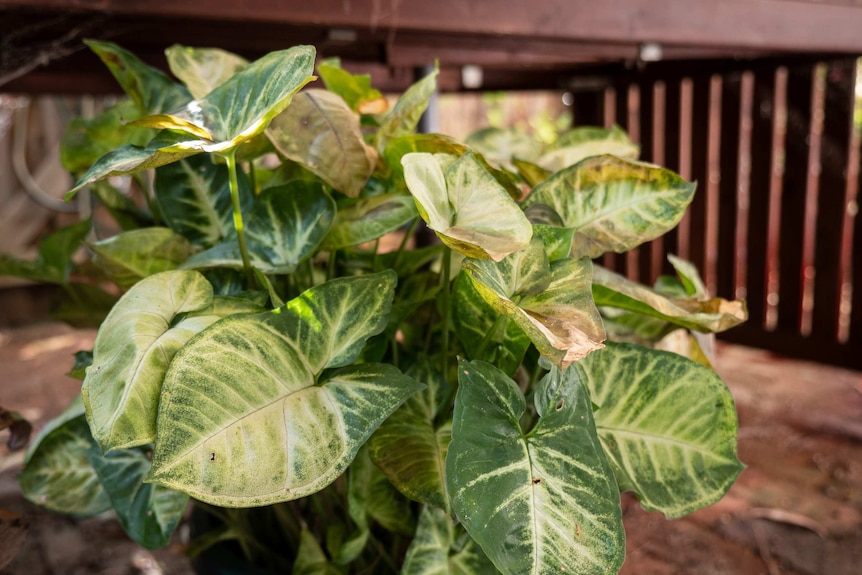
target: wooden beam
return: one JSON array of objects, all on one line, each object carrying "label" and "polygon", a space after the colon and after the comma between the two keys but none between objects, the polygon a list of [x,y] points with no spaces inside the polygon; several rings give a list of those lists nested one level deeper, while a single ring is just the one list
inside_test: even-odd
[{"label": "wooden beam", "polygon": [[144,0],[0,0],[0,10],[20,9],[212,20],[258,22],[304,26],[337,27],[387,31],[392,37],[415,31],[604,42],[633,43],[656,42],[661,44],[745,48],[787,51],[826,51],[862,53],[862,8],[856,5],[828,3],[793,2],[785,0],[728,0],[705,2],[686,0],[605,0],[601,2],[571,0],[468,2],[461,0],[385,3],[374,0],[317,0],[313,2],[294,0],[211,0],[204,5],[198,0],[173,0],[169,3]]}]

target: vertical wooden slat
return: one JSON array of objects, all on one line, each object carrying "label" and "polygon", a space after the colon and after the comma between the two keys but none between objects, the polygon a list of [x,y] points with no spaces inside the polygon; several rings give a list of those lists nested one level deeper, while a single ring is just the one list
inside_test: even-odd
[{"label": "vertical wooden slat", "polygon": [[[669,169],[680,172],[681,121],[682,99],[682,80],[674,79],[665,82],[664,101],[664,160],[663,165]],[[675,228],[662,237],[664,254],[670,253],[679,254],[679,229]],[[672,268],[664,257],[662,272],[672,274]]]},{"label": "vertical wooden slat", "polygon": [[767,258],[770,188],[772,177],[773,123],[775,119],[774,95],[775,89],[775,69],[758,69],[755,74],[751,136],[751,171],[749,183],[749,210],[747,252],[746,294],[750,321],[754,328],[763,329],[766,321],[767,281]]},{"label": "vertical wooden slat", "polygon": [[574,123],[579,126],[586,125],[594,125],[599,126],[604,123],[605,109],[605,102],[604,89],[601,90],[579,91],[573,93],[573,109]]},{"label": "vertical wooden slat", "polygon": [[856,61],[848,59],[830,62],[826,71],[826,84],[824,100],[824,121],[821,142],[814,263],[815,272],[814,295],[811,336],[833,341],[837,340],[841,282],[841,251],[845,205],[850,139],[853,121]]},{"label": "vertical wooden slat", "polygon": [[718,249],[716,283],[718,296],[729,298],[735,297],[736,239],[739,180],[739,164],[741,97],[741,73],[733,72],[722,77],[721,101],[720,156],[719,167],[720,173],[718,205]]},{"label": "vertical wooden slat", "polygon": [[[654,142],[654,82],[644,82],[639,85],[639,100],[638,104],[639,120],[639,141],[641,149],[641,160],[655,163],[656,159],[653,148]],[[652,285],[653,281],[652,258],[652,246],[648,244],[643,244],[637,248],[637,280],[647,285]]]},{"label": "vertical wooden slat", "polygon": [[705,270],[706,256],[706,224],[707,194],[709,182],[709,171],[708,167],[709,149],[710,76],[699,76],[692,79],[691,161],[691,177],[699,184],[693,200],[689,208],[689,235],[688,258],[703,274]]},{"label": "vertical wooden slat", "polygon": [[[629,107],[629,83],[618,83],[615,87],[615,123],[620,126],[623,130],[629,131],[630,126]],[[627,277],[629,269],[627,255],[623,254],[617,254],[612,257],[608,265],[612,265],[613,270]]]},{"label": "vertical wooden slat", "polygon": [[794,333],[800,333],[802,312],[803,252],[806,195],[808,175],[813,77],[813,66],[805,64],[788,67],[787,78],[787,121],[785,143],[785,168],[782,183],[779,264],[779,292],[777,330]]}]

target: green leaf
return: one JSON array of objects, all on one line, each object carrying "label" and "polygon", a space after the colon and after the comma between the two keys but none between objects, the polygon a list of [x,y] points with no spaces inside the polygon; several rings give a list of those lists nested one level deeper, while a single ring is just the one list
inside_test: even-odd
[{"label": "green leaf", "polygon": [[338,191],[350,197],[358,197],[373,171],[377,161],[377,153],[375,149],[365,144],[360,127],[359,118],[338,95],[319,89],[309,89],[295,96],[290,106],[273,120],[266,132],[276,149],[286,157],[303,165]]},{"label": "green leaf", "polygon": [[125,232],[96,243],[91,246],[96,255],[96,261],[122,289],[128,289],[142,279],[157,273],[174,269],[191,255],[193,249],[187,239],[167,228],[154,227]]},{"label": "green leaf", "polygon": [[29,500],[52,511],[82,517],[92,516],[110,509],[110,501],[88,459],[87,452],[95,445],[84,416],[84,409],[79,395],[67,409],[40,432],[27,454],[24,469],[19,476],[22,494]]},{"label": "green leaf", "polygon": [[489,258],[499,261],[509,254],[526,248],[532,236],[532,227],[517,205],[508,194],[469,151],[459,158],[444,154],[410,153],[402,158],[408,188],[415,199],[421,215],[426,222],[448,246],[469,257]]},{"label": "green leaf", "polygon": [[523,160],[516,159],[512,162],[517,171],[530,187],[534,187],[545,181],[554,173],[533,163]]},{"label": "green leaf", "polygon": [[[225,165],[213,163],[209,158],[199,156],[185,159],[156,169],[155,184],[155,195],[164,220],[171,229],[187,238],[190,242],[208,247],[235,234],[228,172]],[[249,212],[254,198],[244,173],[238,169],[240,207],[244,214]]]},{"label": "green leaf", "polygon": [[[247,215],[246,236],[249,255],[255,268],[265,273],[292,273],[300,262],[310,257],[329,232],[336,210],[334,202],[323,190],[321,184],[313,182],[294,181],[286,185],[267,188],[256,198],[253,208]],[[184,263],[183,268],[231,267],[243,268],[242,259],[236,239],[232,239],[192,256]]]},{"label": "green leaf", "polygon": [[300,543],[297,555],[292,571],[292,575],[343,575],[340,570],[331,564],[312,533],[305,529],[300,532]]},{"label": "green leaf", "polygon": [[[144,147],[125,146],[100,158],[65,196],[68,200],[81,188],[94,181],[117,175],[124,175],[168,164],[201,152],[224,154],[234,152],[238,147],[264,132],[272,119],[286,108],[294,94],[313,78],[309,74],[313,68],[314,48],[307,46],[298,46],[291,49],[273,52],[256,61],[213,90],[202,99],[191,101],[175,114],[157,114],[136,120],[133,125],[163,129],[160,133]],[[246,105],[237,106],[236,101]]]},{"label": "green leaf", "polygon": [[411,196],[393,193],[363,199],[347,208],[337,212],[333,225],[323,243],[323,248],[328,250],[339,249],[375,240],[406,225],[418,216],[415,202]]},{"label": "green leaf", "polygon": [[247,67],[248,61],[233,53],[217,48],[196,48],[179,45],[173,45],[165,50],[165,54],[172,73],[184,83],[194,99],[202,99],[214,89],[222,84],[234,75]]},{"label": "green leaf", "polygon": [[381,92],[371,87],[371,78],[369,74],[363,74],[353,75],[340,67],[330,62],[322,62],[317,66],[317,70],[326,87],[326,89],[340,96],[352,110],[362,114],[377,114],[386,111],[388,104]]},{"label": "green leaf", "polygon": [[84,40],[85,44],[96,53],[109,69],[124,90],[137,105],[141,113],[152,114],[167,112],[178,108],[190,100],[191,96],[185,88],[175,82],[162,72],[145,64],[130,52],[111,42],[91,40]]},{"label": "green leaf", "polygon": [[326,372],[352,363],[368,338],[384,330],[397,278],[391,270],[377,274],[333,280],[309,290],[271,313],[227,317],[199,334],[176,354],[165,379],[159,412],[155,454],[150,479],[212,504],[223,506],[257,506],[304,497],[325,487],[345,471],[360,447],[380,424],[421,386],[389,364],[363,364]]},{"label": "green leaf", "polygon": [[200,151],[213,152],[226,152],[233,149],[264,131],[272,119],[283,111],[290,103],[293,95],[314,78],[311,74],[316,50],[310,46],[297,46],[290,49],[272,52],[250,64],[200,99],[191,101],[176,113],[154,115],[135,121],[137,125],[182,131],[203,140],[198,147]]},{"label": "green leaf", "polygon": [[192,336],[220,318],[219,313],[200,314],[214,305],[212,287],[200,273],[189,271],[170,271],[148,277],[137,284],[118,301],[99,330],[93,349],[93,363],[87,370],[82,390],[88,420],[96,440],[104,451],[152,443],[155,437],[157,409],[162,382],[172,357]]},{"label": "green leaf", "polygon": [[576,229],[573,247],[573,256],[597,257],[608,251],[623,252],[663,234],[678,224],[694,194],[696,184],[687,182],[671,171],[648,164],[633,162],[606,155],[586,159],[575,165],[558,172],[534,189],[522,205],[533,223],[548,223],[547,216],[548,211],[560,217],[560,226]]},{"label": "green leaf", "polygon": [[431,98],[437,90],[437,80],[439,73],[439,68],[435,65],[435,70],[417,82],[401,95],[396,104],[383,120],[375,136],[375,146],[378,151],[383,153],[389,141],[399,137],[408,135],[414,132],[421,116],[427,108]]},{"label": "green leaf", "polygon": [[524,396],[514,382],[488,363],[462,361],[459,365],[459,387],[456,398],[452,440],[446,460],[447,484],[456,516],[501,572],[506,574],[573,573],[577,574],[616,573],[623,561],[625,548],[619,496],[612,470],[596,434],[590,398],[575,369],[562,372],[555,368],[540,381],[535,391],[535,406],[540,418],[534,429],[526,434],[518,424],[526,409]]},{"label": "green leaf", "polygon": [[80,174],[86,171],[102,156],[115,149],[127,144],[144,145],[153,137],[152,131],[126,125],[126,123],[141,117],[142,111],[132,99],[123,99],[116,104],[105,109],[92,118],[74,117],[69,123],[63,135],[60,148],[60,159],[62,167],[73,174]]},{"label": "green leaf", "polygon": [[124,231],[154,226],[154,220],[152,215],[143,210],[129,197],[104,180],[92,183],[90,190],[93,195],[111,215],[120,227]]},{"label": "green leaf", "polygon": [[586,126],[576,128],[560,136],[535,163],[553,173],[573,165],[589,157],[609,154],[623,159],[636,160],[639,155],[639,146],[629,140],[628,136],[620,127],[615,125],[610,129]]},{"label": "green leaf", "polygon": [[451,435],[451,421],[436,425],[435,420],[439,410],[445,407],[449,392],[448,384],[439,373],[435,372],[426,360],[414,365],[407,371],[407,375],[424,384],[426,389],[412,397],[383,423],[369,441],[369,454],[372,460],[400,492],[413,500],[437,507],[450,514],[449,500],[446,492],[444,468],[446,454]]},{"label": "green leaf", "polygon": [[142,483],[151,466],[146,449],[126,449],[103,455],[95,445],[88,453],[91,464],[111,501],[111,505],[127,534],[135,541],[144,547],[151,549],[164,547],[169,541],[187,506],[188,496],[157,485]]},{"label": "green leaf", "polygon": [[65,227],[45,237],[39,245],[37,259],[33,261],[20,260],[0,253],[0,276],[13,276],[40,282],[63,284],[68,283],[69,275],[73,266],[73,257],[90,230],[90,223],[88,219]]},{"label": "green leaf", "polygon": [[708,298],[708,293],[705,285],[699,274],[697,269],[692,263],[682,259],[672,254],[668,254],[668,259],[678,275],[687,295],[702,298]]},{"label": "green leaf", "polygon": [[540,144],[524,131],[513,129],[504,129],[492,127],[487,127],[474,132],[468,136],[465,143],[481,154],[494,165],[514,171],[515,167],[513,160],[518,159],[533,162],[539,156],[541,148]]},{"label": "green leaf", "polygon": [[591,393],[592,401],[598,405],[595,415],[599,436],[613,466],[621,490],[634,490],[645,509],[662,511],[668,518],[680,517],[713,503],[723,496],[743,468],[737,457],[737,419],[732,396],[726,386],[712,370],[673,353],[651,350],[634,345],[609,343],[606,349],[599,351],[577,364]]},{"label": "green leaf", "polygon": [[453,283],[452,304],[452,315],[454,329],[469,358],[474,360],[478,359],[492,363],[508,375],[512,376],[521,364],[524,356],[530,344],[530,339],[519,326],[505,315],[501,315],[492,305],[485,301],[466,274],[459,274]]},{"label": "green leaf", "polygon": [[730,301],[719,298],[704,300],[696,298],[669,298],[649,288],[604,268],[600,266],[595,266],[592,285],[593,296],[597,305],[613,307],[646,315],[664,320],[678,326],[702,332],[720,332],[740,324],[747,319],[747,309],[743,300]]},{"label": "green leaf", "polygon": [[523,330],[540,352],[563,369],[573,362],[602,347],[605,334],[600,315],[592,299],[591,289],[592,265],[588,258],[575,259],[567,258],[548,263],[543,241],[536,237],[527,250],[513,254],[499,263],[469,259],[464,261],[464,271],[481,297],[499,313],[507,317]]},{"label": "green leaf", "polygon": [[421,512],[416,533],[406,555],[400,575],[497,575],[497,571],[479,546],[465,534],[459,536],[459,528],[444,511],[426,505]]}]

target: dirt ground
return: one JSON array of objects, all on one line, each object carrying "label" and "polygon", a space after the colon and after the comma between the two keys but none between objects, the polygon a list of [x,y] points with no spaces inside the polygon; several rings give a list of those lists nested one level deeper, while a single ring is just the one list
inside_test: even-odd
[{"label": "dirt ground", "polygon": [[[862,373],[780,358],[765,352],[737,346],[719,345],[716,366],[736,397],[740,420],[739,458],[748,466],[725,498],[715,505],[680,520],[667,521],[660,514],[644,512],[632,497],[624,497],[624,517],[627,534],[627,558],[622,573],[626,575],[859,575],[862,571]],[[110,515],[78,521],[46,513],[25,501],[18,491],[16,477],[23,455],[5,452],[5,431],[0,434],[0,511],[0,540],[0,563],[16,547],[16,538],[24,536],[24,543],[2,575],[184,575],[193,572],[183,554],[186,527],[181,526],[170,547],[148,552],[127,540],[117,522]],[[74,350],[92,348],[94,331],[76,331],[59,324],[41,324],[0,332],[0,406],[17,411],[34,423],[36,431],[64,408],[78,390],[78,382],[63,375],[70,369]],[[9,527],[23,522],[28,526],[26,533]]]}]

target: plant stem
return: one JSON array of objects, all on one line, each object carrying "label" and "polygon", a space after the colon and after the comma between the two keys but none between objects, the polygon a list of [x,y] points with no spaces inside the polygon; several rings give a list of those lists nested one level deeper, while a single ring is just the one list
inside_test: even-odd
[{"label": "plant stem", "polygon": [[[451,258],[451,249],[446,248],[444,252],[442,263],[442,286],[443,290],[442,297],[442,348],[443,352],[442,363],[442,369],[444,377],[449,381],[449,334],[451,310],[450,311],[451,304],[450,300],[451,292],[450,276]],[[450,383],[450,389],[454,395],[454,384]]]},{"label": "plant stem", "polygon": [[248,170],[250,185],[253,195],[257,195],[256,174],[255,169],[254,162],[253,160],[248,162]]},{"label": "plant stem", "polygon": [[332,249],[328,254],[327,269],[326,280],[328,281],[333,279],[335,275],[336,261],[336,250]]},{"label": "plant stem", "polygon": [[397,271],[398,265],[399,265],[407,243],[412,236],[419,222],[419,217],[413,219],[413,220],[405,232],[391,267]]},{"label": "plant stem", "polygon": [[251,265],[246,243],[244,227],[239,195],[239,189],[237,177],[237,168],[235,156],[235,150],[232,150],[224,155],[229,173],[229,183],[232,201],[233,215],[234,222],[244,269],[246,273],[250,287],[255,285],[255,280]]}]

